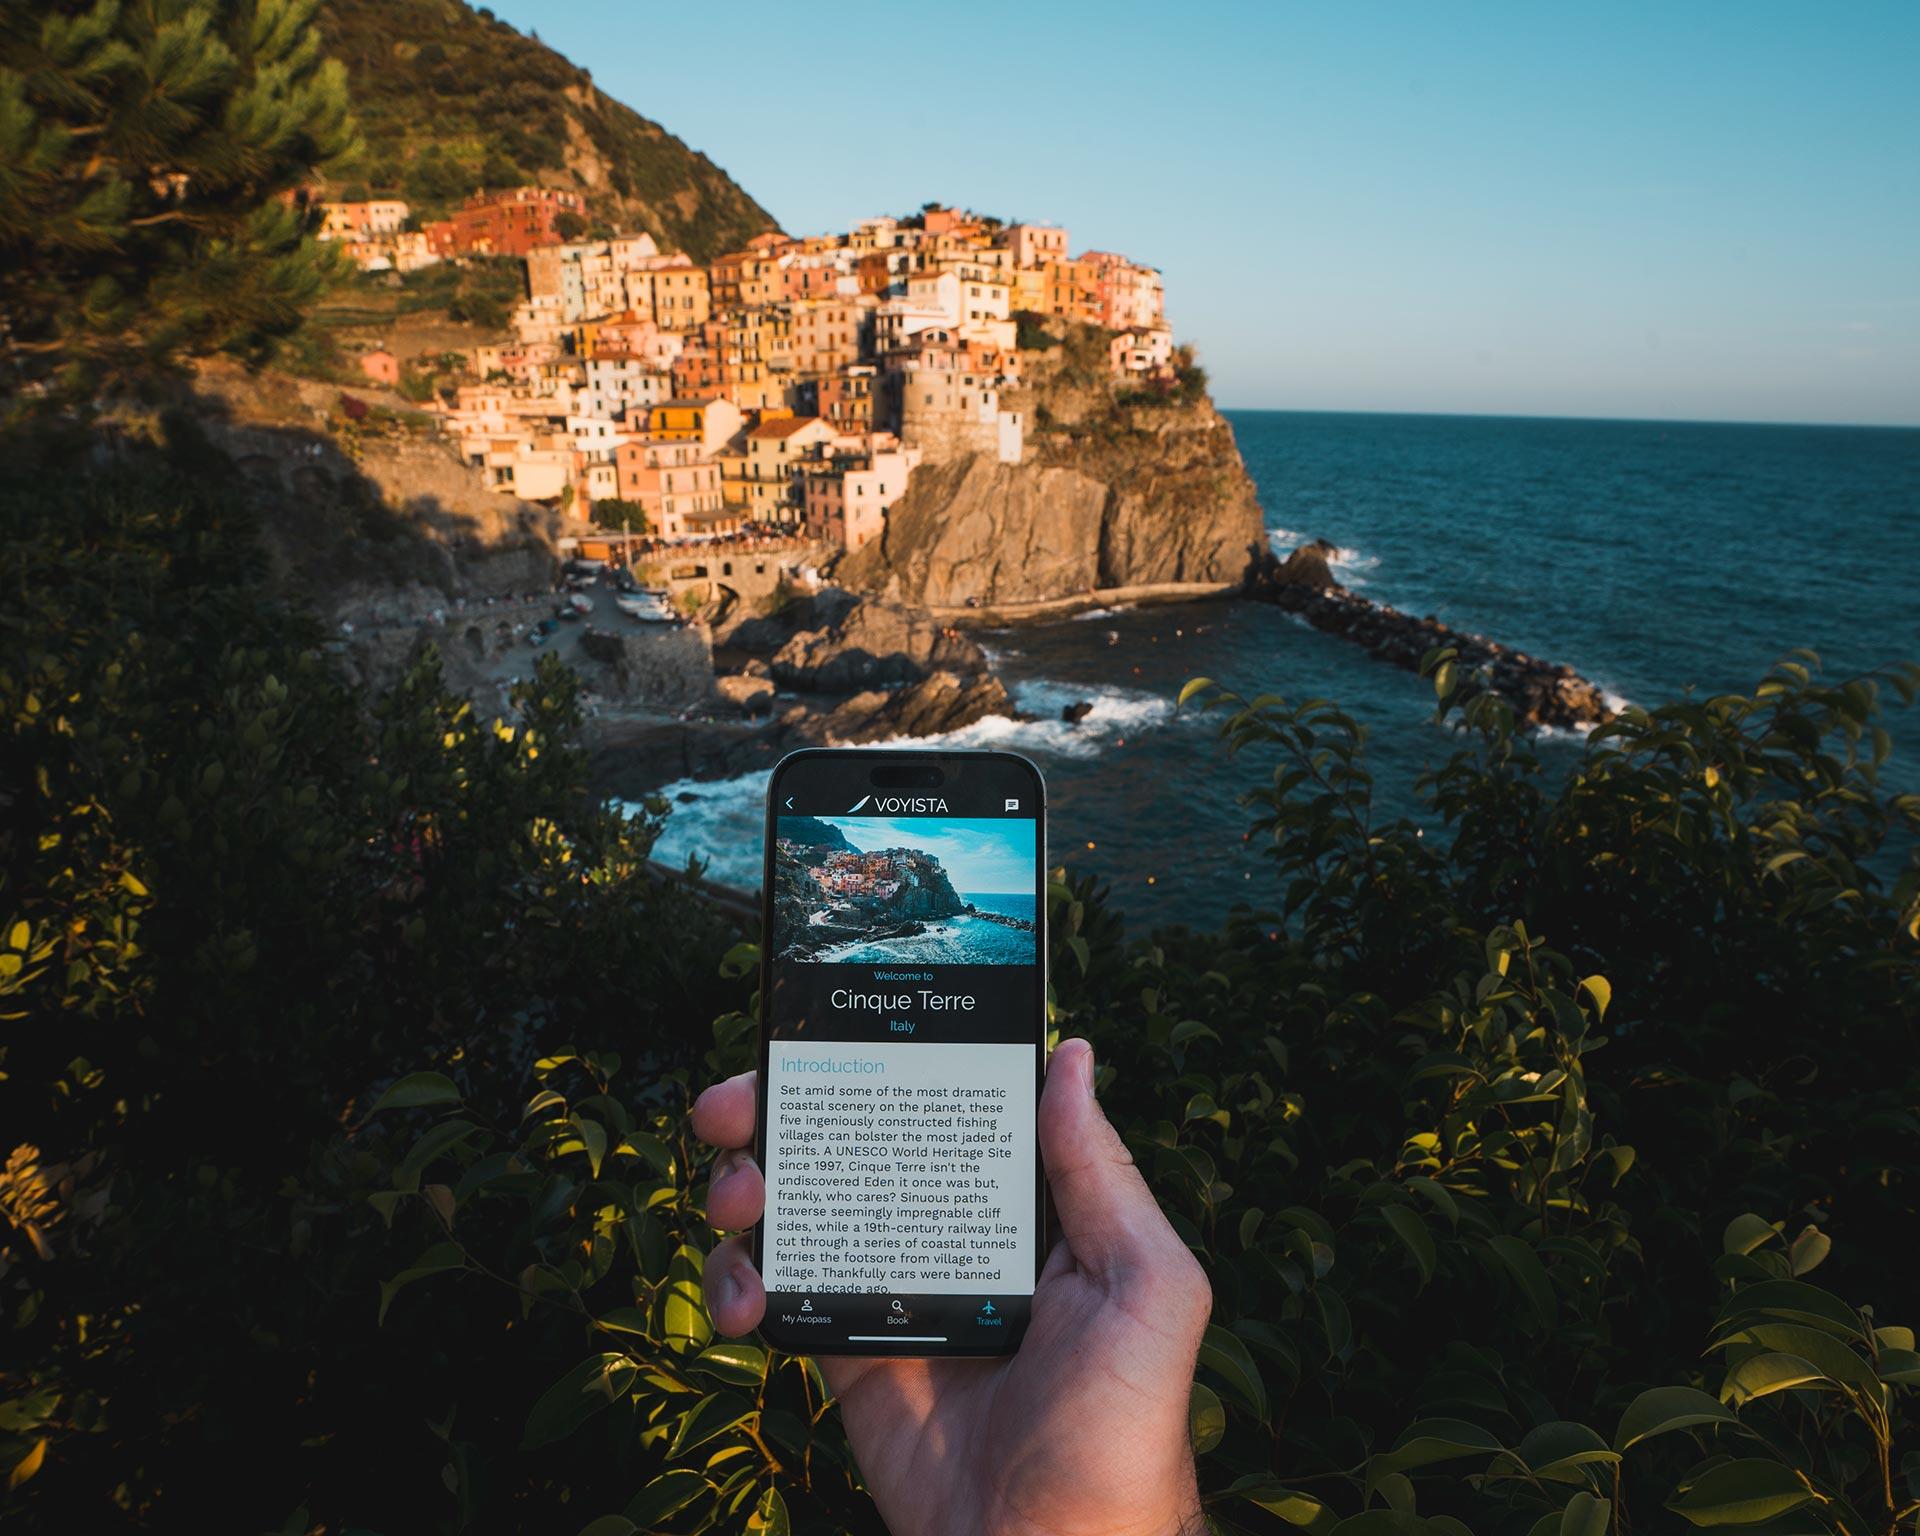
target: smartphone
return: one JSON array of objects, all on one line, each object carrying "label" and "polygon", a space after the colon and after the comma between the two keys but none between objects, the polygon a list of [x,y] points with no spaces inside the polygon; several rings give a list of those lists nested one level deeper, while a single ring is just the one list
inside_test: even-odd
[{"label": "smartphone", "polygon": [[1032,762],[1004,752],[808,748],[782,759],[769,779],[764,878],[757,1152],[768,1195],[754,1250],[769,1297],[761,1334],[771,1346],[800,1353],[892,1356],[987,1356],[1013,1352],[1025,1329],[1043,1255],[1045,1180],[1038,1152],[1036,1109],[1044,1069],[1046,969],[1044,784]]}]

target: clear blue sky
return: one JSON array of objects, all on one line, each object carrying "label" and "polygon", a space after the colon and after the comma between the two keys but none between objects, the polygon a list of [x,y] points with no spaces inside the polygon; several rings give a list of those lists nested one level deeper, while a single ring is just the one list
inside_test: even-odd
[{"label": "clear blue sky", "polygon": [[563,7],[508,0],[494,10],[591,69],[599,85],[711,156],[794,233],[818,232],[934,199],[1069,226],[1075,247],[1117,249],[1164,269],[1175,333],[1196,343],[1224,406],[1920,424],[1920,2],[1600,4],[1594,5],[1379,3],[1001,3],[836,9],[742,0],[722,8],[576,0]]},{"label": "clear blue sky", "polygon": [[913,848],[936,858],[957,892],[971,894],[1032,892],[1036,881],[1035,823],[1029,820],[946,817],[851,816],[818,818],[839,830],[861,852],[903,847]]}]

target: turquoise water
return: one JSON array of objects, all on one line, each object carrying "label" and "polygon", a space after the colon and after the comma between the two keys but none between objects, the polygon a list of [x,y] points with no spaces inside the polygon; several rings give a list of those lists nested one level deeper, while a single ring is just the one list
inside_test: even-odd
[{"label": "turquoise water", "polygon": [[[1796,645],[1818,649],[1833,677],[1920,655],[1920,431],[1230,411],[1277,550],[1317,536],[1342,547],[1336,573],[1367,596],[1574,666],[1618,698],[1649,706],[1682,693],[1751,687],[1775,658]],[[1271,765],[1225,761],[1208,718],[1175,714],[1171,700],[1187,677],[1207,674],[1241,691],[1332,697],[1373,728],[1370,755],[1386,812],[1414,814],[1413,781],[1454,746],[1430,721],[1432,693],[1420,680],[1262,604],[1221,603],[1104,614],[983,636],[1018,702],[1042,720],[982,722],[954,740],[1028,752],[1049,779],[1050,857],[1107,878],[1134,920],[1212,922],[1237,899],[1271,900],[1267,866],[1239,841],[1248,819],[1235,798]],[[757,885],[763,773],[721,785],[677,784],[700,798],[676,809],[663,855],[712,857],[716,877]],[[1897,709],[1887,722],[1895,740],[1894,782],[1920,789],[1920,716]],[[1058,720],[1062,705],[1085,699],[1095,708],[1080,726]],[[1569,762],[1578,739],[1547,737],[1548,758]]]},{"label": "turquoise water", "polygon": [[[1036,958],[1036,936],[1032,929],[1022,930],[966,916],[926,923],[924,933],[872,943],[857,943],[820,954],[819,960],[837,963],[956,963],[1001,965],[1032,964]],[[1037,903],[1033,894],[962,893],[961,899],[983,911],[1032,920]]]}]

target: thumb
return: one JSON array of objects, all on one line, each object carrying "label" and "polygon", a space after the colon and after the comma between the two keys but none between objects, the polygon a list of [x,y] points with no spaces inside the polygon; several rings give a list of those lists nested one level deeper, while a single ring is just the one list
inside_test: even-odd
[{"label": "thumb", "polygon": [[1090,1043],[1078,1038],[1060,1041],[1051,1058],[1038,1112],[1040,1147],[1062,1231],[1078,1267],[1109,1283],[1138,1270],[1169,1262],[1190,1261],[1183,1244],[1168,1223],[1125,1146],[1095,1099],[1093,1088],[1094,1059]]}]

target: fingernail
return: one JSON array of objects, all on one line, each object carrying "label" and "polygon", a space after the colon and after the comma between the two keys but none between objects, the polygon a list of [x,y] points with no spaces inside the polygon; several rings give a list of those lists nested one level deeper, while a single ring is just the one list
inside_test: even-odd
[{"label": "fingernail", "polygon": [[721,1274],[717,1283],[717,1300],[719,1304],[729,1306],[741,1299],[743,1294],[743,1288],[737,1274],[729,1269]]},{"label": "fingernail", "polygon": [[1083,1054],[1081,1071],[1084,1087],[1089,1097],[1095,1096],[1095,1063],[1092,1049],[1090,1045]]}]

